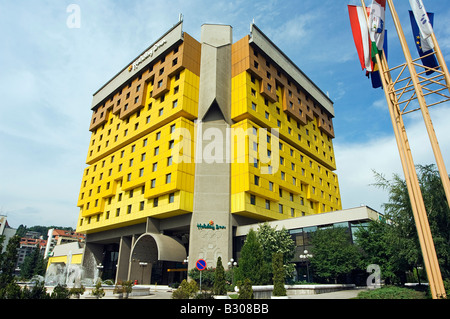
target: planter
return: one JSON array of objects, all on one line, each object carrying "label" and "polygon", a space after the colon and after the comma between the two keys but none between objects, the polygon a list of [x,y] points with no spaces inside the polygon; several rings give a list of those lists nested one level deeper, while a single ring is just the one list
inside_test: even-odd
[{"label": "planter", "polygon": [[273,296],[272,294],[271,299],[289,299],[289,297],[287,296]]}]

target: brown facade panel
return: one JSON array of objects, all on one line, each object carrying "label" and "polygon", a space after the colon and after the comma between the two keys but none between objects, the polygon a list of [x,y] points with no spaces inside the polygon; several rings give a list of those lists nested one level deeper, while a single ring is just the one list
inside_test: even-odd
[{"label": "brown facade panel", "polygon": [[[280,97],[282,100],[282,106],[284,111],[304,125],[318,117],[317,125],[325,134],[334,139],[334,133],[332,121],[332,116],[322,107],[299,85],[294,81],[280,68],[255,46],[249,43],[249,36],[247,36],[233,44],[232,51],[232,76],[236,76],[242,72],[247,71],[260,81],[261,85],[260,89],[260,93],[271,102],[276,102]],[[278,88],[281,88],[282,96],[278,97],[276,93]]]},{"label": "brown facade panel", "polygon": [[102,125],[106,123],[108,111],[112,108],[112,113],[119,116],[121,121],[144,107],[145,97],[149,94],[156,99],[160,98],[165,94],[170,91],[170,78],[185,68],[197,75],[200,75],[200,59],[201,47],[200,43],[186,33],[184,33],[184,41],[178,45],[167,51],[165,55],[141,71],[135,78],[131,79],[122,87],[104,104],[94,110],[89,130],[93,131]]}]

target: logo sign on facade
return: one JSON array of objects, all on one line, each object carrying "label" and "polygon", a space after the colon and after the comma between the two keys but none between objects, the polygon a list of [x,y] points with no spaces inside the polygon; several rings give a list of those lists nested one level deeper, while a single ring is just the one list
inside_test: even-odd
[{"label": "logo sign on facade", "polygon": [[204,223],[203,224],[199,223],[197,224],[198,230],[208,229],[213,230],[227,229],[226,228],[226,226],[225,226],[214,224],[214,221],[210,220],[208,224]]},{"label": "logo sign on facade", "polygon": [[196,268],[200,271],[202,271],[206,269],[207,264],[205,260],[204,259],[201,259],[197,260],[196,264]]},{"label": "logo sign on facade", "polygon": [[166,39],[162,39],[162,40],[158,42],[154,45],[147,51],[143,54],[134,62],[128,67],[129,72],[136,70],[140,64],[144,62],[147,58],[152,57],[155,52],[165,44],[167,43],[167,40]]}]

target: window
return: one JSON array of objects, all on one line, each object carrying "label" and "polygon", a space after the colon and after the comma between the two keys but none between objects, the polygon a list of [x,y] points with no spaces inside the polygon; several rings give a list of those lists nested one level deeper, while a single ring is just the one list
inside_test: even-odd
[{"label": "window", "polygon": [[252,109],[255,110],[256,110],[256,105],[253,101],[252,103]]},{"label": "window", "polygon": [[172,125],[171,125],[170,129],[170,133],[174,133],[176,125],[174,124]]},{"label": "window", "polygon": [[159,154],[159,147],[155,147],[154,150],[154,154],[155,156]]},{"label": "window", "polygon": [[157,85],[158,88],[162,87],[163,81],[164,80],[160,80]]},{"label": "window", "polygon": [[169,196],[169,203],[173,203],[174,201],[174,193],[170,193]]},{"label": "window", "polygon": [[139,177],[142,177],[144,174],[144,168],[141,168],[139,171]]},{"label": "window", "polygon": [[255,185],[259,185],[259,176],[256,176],[255,174],[254,179],[254,183]]},{"label": "window", "polygon": [[166,175],[166,184],[169,184],[171,181],[171,173],[167,174]]},{"label": "window", "polygon": [[273,191],[273,184],[274,186],[273,182],[269,182],[269,190],[272,191]]},{"label": "window", "polygon": [[155,188],[156,184],[156,179],[152,179],[151,182],[151,188]]},{"label": "window", "polygon": [[172,156],[169,156],[167,159],[167,166],[171,166],[172,164]]},{"label": "window", "polygon": [[117,218],[120,214],[120,208],[117,208],[116,211],[116,216]]},{"label": "window", "polygon": [[255,205],[256,205],[256,199],[255,195],[250,195],[250,204]]},{"label": "window", "polygon": [[154,164],[153,162],[152,168],[152,172],[155,172],[157,169],[157,162],[155,162]]},{"label": "window", "polygon": [[161,132],[157,132],[156,135],[156,140],[159,140],[161,135]]},{"label": "window", "polygon": [[283,205],[281,204],[279,204],[279,213],[282,214],[283,214]]},{"label": "window", "polygon": [[159,113],[158,111],[159,116],[162,116],[163,114],[163,108],[159,109]]},{"label": "window", "polygon": [[130,205],[132,204],[128,205],[127,210],[127,214],[130,214],[132,209],[132,205]]},{"label": "window", "polygon": [[158,207],[158,198],[154,198],[153,203],[153,207]]},{"label": "window", "polygon": [[177,100],[173,101],[172,105],[173,103],[173,108],[176,108],[178,104],[178,100]]},{"label": "window", "polygon": [[170,140],[172,141],[169,141],[169,149],[173,149],[174,145],[174,140]]},{"label": "window", "polygon": [[270,200],[265,200],[265,208],[270,210]]},{"label": "window", "polygon": [[141,156],[141,161],[145,161],[146,153],[142,153]]},{"label": "window", "polygon": [[140,211],[144,210],[145,201],[141,201],[140,204],[139,209]]},{"label": "window", "polygon": [[134,159],[130,159],[129,163],[129,167],[132,167],[133,165]]},{"label": "window", "polygon": [[133,174],[129,173],[127,176],[127,181],[131,181],[131,175]]}]

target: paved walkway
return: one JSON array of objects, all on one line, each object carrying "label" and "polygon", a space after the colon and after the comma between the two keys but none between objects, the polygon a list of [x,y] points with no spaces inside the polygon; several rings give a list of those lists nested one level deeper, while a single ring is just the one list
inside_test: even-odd
[{"label": "paved walkway", "polygon": [[[366,290],[366,288],[355,288],[357,289],[344,290],[333,292],[319,294],[303,295],[293,295],[289,296],[289,299],[347,299],[351,299],[356,297],[359,292]],[[165,289],[161,287],[155,290],[151,288],[150,295],[144,296],[129,296],[130,299],[172,299],[172,290],[169,288]]]}]

